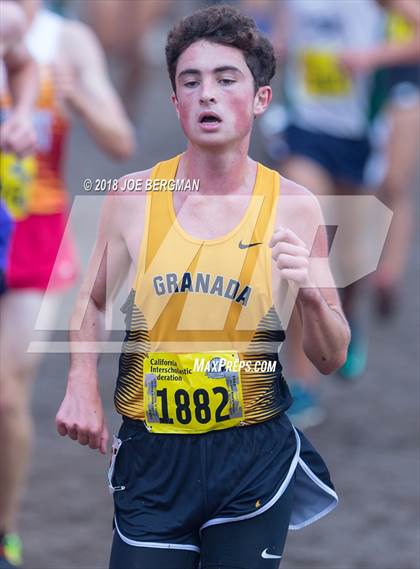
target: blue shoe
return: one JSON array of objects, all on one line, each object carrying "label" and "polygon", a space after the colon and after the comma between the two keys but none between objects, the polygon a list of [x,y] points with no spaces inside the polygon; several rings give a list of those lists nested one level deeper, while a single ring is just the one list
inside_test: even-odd
[{"label": "blue shoe", "polygon": [[359,327],[352,322],[349,322],[351,331],[351,339],[348,350],[347,359],[343,366],[338,371],[339,377],[344,380],[351,381],[358,379],[362,375],[366,368],[368,351],[368,346],[367,337],[362,332]]},{"label": "blue shoe", "polygon": [[0,540],[0,569],[15,569],[22,566],[22,544],[20,539],[18,535],[9,533],[2,536]]},{"label": "blue shoe", "polygon": [[293,399],[293,403],[286,413],[293,424],[302,430],[319,425],[324,421],[326,414],[325,410],[319,405],[319,402],[314,390],[309,389],[296,381],[289,381],[289,388]]},{"label": "blue shoe", "polygon": [[0,569],[17,569],[18,566],[11,564],[0,552]]}]

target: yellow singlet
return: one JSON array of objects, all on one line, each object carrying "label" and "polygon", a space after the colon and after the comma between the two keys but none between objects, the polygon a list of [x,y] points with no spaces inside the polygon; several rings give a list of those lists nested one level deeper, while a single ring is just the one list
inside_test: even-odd
[{"label": "yellow singlet", "polygon": [[[273,232],[280,182],[279,173],[258,164],[256,181],[247,211],[238,225],[223,237],[211,240],[197,239],[186,233],[177,221],[171,191],[154,191],[148,193],[145,228],[132,292],[122,311],[126,312],[127,332],[122,351],[115,397],[116,411],[128,417],[147,421],[146,405],[150,411],[149,419],[171,424],[171,432],[202,432],[210,429],[261,422],[279,413],[290,405],[290,397],[278,360],[278,349],[284,338],[284,332],[273,306],[271,267],[271,252],[268,245]],[[175,180],[180,156],[154,166],[150,180]],[[223,405],[224,398],[229,400],[231,415],[227,418],[229,404]],[[224,360],[225,367],[217,369],[219,360]]]}]

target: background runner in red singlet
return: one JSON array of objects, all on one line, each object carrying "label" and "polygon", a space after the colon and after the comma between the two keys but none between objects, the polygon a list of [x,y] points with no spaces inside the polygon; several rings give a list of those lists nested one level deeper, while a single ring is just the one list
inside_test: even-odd
[{"label": "background runner in red singlet", "polygon": [[[41,304],[48,286],[46,301],[47,310],[53,319],[59,298],[58,292],[72,285],[76,275],[76,263],[72,243],[68,241],[62,244],[62,252],[52,274],[65,229],[68,205],[63,176],[67,135],[72,117],[76,116],[82,121],[97,145],[115,159],[126,159],[132,154],[134,147],[132,129],[116,93],[109,80],[102,51],[97,40],[87,26],[76,21],[67,20],[44,9],[40,0],[24,0],[19,3],[25,11],[29,24],[25,40],[29,50],[39,65],[41,78],[41,92],[36,106],[35,123],[37,134],[36,162],[37,172],[31,187],[26,216],[17,222],[12,242],[6,284],[7,290],[1,299],[0,366],[0,385],[3,394],[0,433],[3,452],[0,475],[0,524],[6,534],[16,532],[18,508],[22,493],[33,431],[29,409],[30,399],[30,383],[35,374],[40,356],[26,352]],[[7,110],[10,101],[4,84],[2,90],[2,107]]]}]

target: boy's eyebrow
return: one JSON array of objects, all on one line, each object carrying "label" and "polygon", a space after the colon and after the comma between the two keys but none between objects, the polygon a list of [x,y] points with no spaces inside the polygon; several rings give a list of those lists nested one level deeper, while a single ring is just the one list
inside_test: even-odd
[{"label": "boy's eyebrow", "polygon": [[[242,71],[238,68],[234,66],[230,65],[223,65],[225,66],[220,66],[212,70],[213,73],[219,73],[227,71],[230,71],[238,73],[242,75]],[[182,76],[189,75],[201,75],[201,71],[198,69],[192,68],[188,68],[184,70],[183,70],[178,74],[178,78],[181,78]]]},{"label": "boy's eyebrow", "polygon": [[198,69],[188,68],[182,71],[178,74],[178,78],[183,76],[186,75],[200,75],[201,73]]},{"label": "boy's eyebrow", "polygon": [[213,71],[216,73],[218,73],[226,71],[232,71],[238,73],[242,75],[243,74],[241,70],[238,68],[234,66],[230,65],[224,65],[226,66],[221,66],[214,69]]}]

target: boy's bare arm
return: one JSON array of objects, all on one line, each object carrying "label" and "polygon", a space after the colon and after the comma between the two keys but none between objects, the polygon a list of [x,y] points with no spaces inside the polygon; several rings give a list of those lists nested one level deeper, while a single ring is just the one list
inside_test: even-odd
[{"label": "boy's bare arm", "polygon": [[99,147],[114,158],[123,160],[132,157],[135,147],[134,132],[117,93],[110,80],[103,51],[96,37],[88,27],[80,22],[68,21],[63,36],[63,58],[55,67],[55,82],[58,95],[64,104],[81,117],[87,129]]},{"label": "boy's bare arm", "polygon": [[[288,180],[283,179],[283,188],[290,187],[291,193],[280,200],[279,207],[282,212],[271,242],[273,260],[275,265],[276,296],[275,301],[276,307],[281,316],[282,306],[287,288],[286,283],[296,293],[296,307],[303,326],[303,349],[307,357],[322,374],[330,374],[345,363],[350,336],[349,327],[342,310],[340,301],[328,263],[328,249],[323,217],[318,201],[311,193]],[[312,245],[311,238],[316,234],[317,238]],[[322,262],[311,262],[311,259],[317,259]]]},{"label": "boy's bare arm", "polygon": [[[108,435],[98,383],[97,367],[98,353],[88,351],[89,345],[93,346],[105,336],[105,311],[107,303],[111,302],[127,274],[131,260],[121,228],[124,220],[124,208],[130,198],[118,196],[109,196],[105,201],[96,242],[87,273],[77,299],[71,321],[71,329],[80,321],[80,329],[70,331],[70,367],[66,393],[56,417],[57,430],[63,436],[67,435],[74,440],[93,449],[99,449],[101,453],[106,453]],[[87,351],[79,351],[82,345]]]},{"label": "boy's bare arm", "polygon": [[415,0],[378,0],[379,4],[405,19],[412,26],[413,34],[404,41],[384,41],[379,43],[368,49],[354,49],[342,53],[340,57],[341,64],[352,73],[365,72],[369,73],[388,66],[413,65],[420,63],[420,4]]},{"label": "boy's bare arm", "polygon": [[32,112],[38,93],[39,86],[37,66],[30,55],[24,43],[24,37],[26,26],[25,14],[19,5],[15,5],[11,2],[5,2],[1,11],[0,38],[0,50],[7,73],[7,81],[12,101],[12,108],[10,114],[1,126],[0,133],[1,149],[6,152],[11,152],[21,157],[34,151],[36,142],[36,134],[32,122]]}]

